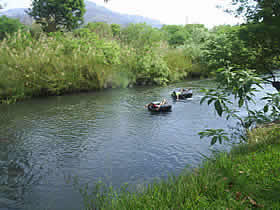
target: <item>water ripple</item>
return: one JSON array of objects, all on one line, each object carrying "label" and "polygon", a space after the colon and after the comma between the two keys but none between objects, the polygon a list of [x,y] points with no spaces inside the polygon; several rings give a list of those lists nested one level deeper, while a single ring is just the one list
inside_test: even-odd
[{"label": "water ripple", "polygon": [[[209,156],[211,153],[208,141],[199,139],[197,132],[209,127],[224,128],[228,127],[226,121],[218,118],[214,113],[212,108],[206,105],[199,106],[199,102],[202,96],[198,88],[202,86],[206,87],[212,84],[208,81],[193,82],[177,84],[178,86],[193,87],[194,97],[189,100],[173,101],[169,94],[176,85],[164,87],[142,87],[130,89],[115,89],[98,92],[30,100],[19,104],[10,106],[0,105],[0,173],[0,187],[5,184],[8,192],[10,188],[16,189],[17,193],[13,191],[11,194],[23,201],[21,205],[27,209],[42,209],[46,206],[51,206],[51,209],[79,209],[82,204],[81,199],[71,185],[66,183],[65,177],[72,176],[77,176],[82,184],[88,182],[92,183],[100,179],[115,186],[119,186],[125,182],[134,183],[139,183],[159,177],[166,177],[169,173],[178,174],[184,169],[186,165],[197,166],[203,158],[201,154]],[[151,113],[143,106],[149,102],[162,100],[163,98],[167,99],[172,106],[172,112],[166,113]],[[8,173],[10,169],[10,177]]]}]

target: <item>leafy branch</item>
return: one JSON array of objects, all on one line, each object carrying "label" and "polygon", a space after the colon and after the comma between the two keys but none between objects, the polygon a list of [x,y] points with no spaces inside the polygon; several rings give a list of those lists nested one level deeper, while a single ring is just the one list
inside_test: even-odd
[{"label": "leafy branch", "polygon": [[[261,100],[267,102],[261,110],[251,110],[248,103],[256,103],[254,99],[255,93],[263,89],[262,85],[264,81],[260,76],[256,75],[254,71],[246,69],[244,70],[230,67],[228,68],[222,68],[217,70],[216,75],[218,85],[217,89],[203,89],[205,96],[201,99],[200,104],[203,104],[206,100],[208,105],[214,103],[215,110],[220,117],[226,116],[226,119],[233,118],[238,120],[240,125],[246,130],[247,130],[259,123],[269,122],[280,118],[280,93],[267,93],[266,97],[261,98]],[[212,137],[211,145],[215,144],[218,139],[220,144],[224,140],[228,140],[228,134],[222,129],[207,129],[204,131],[199,133],[200,137]],[[246,107],[245,108],[247,112],[247,117],[242,117],[238,115],[238,110],[232,108],[233,103],[230,98],[233,96],[238,102],[238,108]]]},{"label": "leafy branch", "polygon": [[223,140],[229,141],[228,134],[229,133],[227,133],[222,129],[206,129],[205,131],[199,132],[200,138],[207,137],[212,137],[211,144],[212,145],[214,145],[218,140],[220,144],[221,144]]}]

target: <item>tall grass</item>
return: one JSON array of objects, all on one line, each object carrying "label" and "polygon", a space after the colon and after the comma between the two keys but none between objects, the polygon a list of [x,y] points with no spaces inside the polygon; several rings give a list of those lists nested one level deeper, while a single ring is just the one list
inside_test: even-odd
[{"label": "tall grass", "polygon": [[192,62],[189,56],[185,55],[183,51],[180,49],[169,49],[164,52],[164,59],[167,64],[169,69],[172,69],[172,74],[169,75],[169,79],[172,81],[179,81],[188,77],[188,73],[189,74],[192,67]]},{"label": "tall grass", "polygon": [[0,44],[0,102],[9,103],[35,96],[56,95],[73,92],[94,90],[109,87],[125,87],[136,84],[151,84],[162,85],[185,78],[187,77],[192,65],[190,59],[180,51],[176,51],[169,49],[162,50],[158,45],[144,46],[140,48],[135,48],[132,46],[125,45],[119,41],[111,39],[103,39],[86,27],[71,33],[51,33],[47,35],[42,33],[24,32],[20,31],[14,35],[6,38]]},{"label": "tall grass", "polygon": [[103,87],[106,82],[111,78],[112,71],[111,66],[119,63],[120,56],[119,54],[119,46],[113,42],[106,42],[95,37],[85,40],[68,35],[59,35],[51,36],[41,35],[37,40],[33,39],[30,33],[23,33],[19,32],[17,36],[11,37],[1,42],[0,72],[1,76],[0,82],[1,88],[1,100],[21,99],[27,97],[43,95],[57,95],[68,92],[98,89]]}]

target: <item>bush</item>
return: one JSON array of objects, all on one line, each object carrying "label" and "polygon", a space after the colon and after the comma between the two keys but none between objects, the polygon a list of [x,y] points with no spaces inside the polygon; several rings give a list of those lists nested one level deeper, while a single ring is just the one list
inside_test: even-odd
[{"label": "bush", "polygon": [[[118,44],[112,41],[108,42],[98,39],[76,38],[69,34],[54,33],[47,36],[40,36],[37,40],[33,39],[30,32],[19,32],[16,35],[2,42],[0,50],[1,55],[0,60],[1,65],[0,70],[1,74],[6,75],[5,80],[0,81],[1,100],[9,100],[13,97],[20,99],[27,97],[42,95],[57,95],[69,92],[103,88],[104,84],[111,78],[112,72],[111,65],[119,64],[120,53],[120,49]],[[5,82],[7,77],[9,77],[9,82]]]},{"label": "bush", "polygon": [[190,58],[191,57],[186,56],[182,50],[176,49],[169,49],[171,50],[167,50],[164,54],[164,59],[167,64],[168,67],[172,73],[169,74],[169,80],[172,81],[178,81],[183,79],[187,77],[190,70],[192,66],[192,62]]},{"label": "bush", "polygon": [[0,18],[0,40],[3,40],[8,34],[11,35],[21,29],[24,29],[25,27],[18,19],[14,19],[6,17],[7,16],[3,16],[1,17]]}]

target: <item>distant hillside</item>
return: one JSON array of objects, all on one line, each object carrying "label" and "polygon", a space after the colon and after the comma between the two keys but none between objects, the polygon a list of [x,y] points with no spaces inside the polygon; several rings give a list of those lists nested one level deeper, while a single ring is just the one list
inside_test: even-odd
[{"label": "distant hillside", "polygon": [[28,16],[25,12],[26,9],[24,8],[15,8],[17,9],[12,9],[4,11],[2,11],[0,12],[0,16],[3,15],[4,15],[11,18],[15,18],[19,19],[22,23],[27,24],[27,25],[32,24],[33,21],[31,17]]},{"label": "distant hillside", "polygon": [[[102,6],[98,6],[93,2],[89,1],[85,1],[86,7],[86,12],[84,17],[85,23],[86,24],[90,22],[106,22],[110,24],[113,23],[119,24],[125,26],[129,24],[130,23],[141,23],[145,22],[149,25],[160,28],[162,25],[160,21],[136,15],[121,14],[110,10]],[[22,8],[18,8],[16,9],[12,9],[0,12],[0,15],[5,15],[8,17],[14,18],[18,18],[19,20],[25,24],[31,24],[32,20],[25,12],[26,9]]]}]

